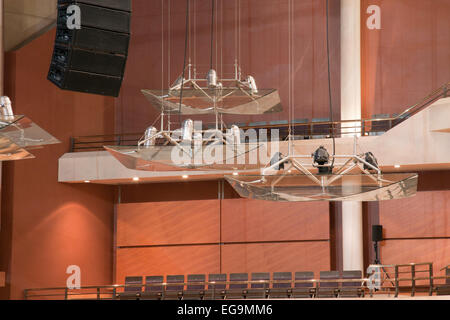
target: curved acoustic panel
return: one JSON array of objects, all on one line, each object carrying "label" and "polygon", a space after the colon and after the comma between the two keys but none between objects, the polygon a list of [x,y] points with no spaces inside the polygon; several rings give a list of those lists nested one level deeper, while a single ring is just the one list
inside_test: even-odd
[{"label": "curved acoustic panel", "polygon": [[[216,109],[218,113],[227,114],[237,114],[248,115],[272,113],[282,111],[281,101],[278,91],[274,89],[260,89],[257,94],[251,94],[249,89],[239,88],[224,88],[220,90],[220,94],[215,105],[213,97],[217,96],[217,89],[183,89],[183,98],[181,104],[181,114],[189,115],[204,114],[214,114]],[[180,90],[142,90],[142,92],[147,99],[157,110],[172,113],[180,113]]]},{"label": "curved acoustic panel", "polygon": [[[371,176],[362,174],[360,175],[344,175],[327,186],[322,186],[313,181],[309,176],[302,174],[294,175],[254,175],[226,176],[225,178],[238,193],[241,197],[260,200],[293,202],[310,201],[377,201],[398,199],[412,197],[417,193],[418,174],[383,174],[381,178],[378,182]],[[336,177],[335,175],[313,175],[320,181],[325,182],[330,179]]]},{"label": "curved acoustic panel", "polygon": [[151,146],[147,147],[125,146],[104,146],[104,148],[122,164],[129,169],[149,171],[179,171],[200,169],[205,170],[248,170],[259,169],[265,166],[270,158],[266,146],[263,144],[242,144],[237,148],[233,145],[204,146],[200,148],[191,149],[191,148],[182,149],[178,146]]},{"label": "curved acoustic panel", "polygon": [[61,142],[42,129],[26,117],[20,115],[10,117],[0,116],[0,161],[17,160],[35,158],[28,150],[40,147],[46,145],[59,143]]}]

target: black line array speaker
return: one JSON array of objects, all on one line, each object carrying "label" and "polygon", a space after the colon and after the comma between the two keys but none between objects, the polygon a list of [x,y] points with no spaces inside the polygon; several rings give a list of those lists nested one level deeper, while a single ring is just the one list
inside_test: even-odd
[{"label": "black line array speaker", "polygon": [[383,241],[381,240],[383,239],[382,232],[382,225],[373,225],[372,228],[372,241],[377,242]]},{"label": "black line array speaker", "polygon": [[[126,64],[130,39],[131,17],[131,0],[58,0],[58,7],[57,28],[53,55],[48,75],[48,79],[60,88],[66,90],[76,91],[116,97],[119,95]],[[79,29],[69,27],[67,22],[72,17],[67,8],[74,5],[79,7],[81,25]]]}]

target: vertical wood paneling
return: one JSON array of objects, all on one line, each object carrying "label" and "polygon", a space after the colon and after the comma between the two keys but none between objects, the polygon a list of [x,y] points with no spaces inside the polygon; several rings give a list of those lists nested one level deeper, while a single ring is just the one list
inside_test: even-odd
[{"label": "vertical wood paneling", "polygon": [[287,243],[251,244],[225,245],[223,248],[223,254],[222,271],[228,273],[251,272],[304,271],[313,271],[318,276],[320,271],[326,270],[330,270],[330,251],[328,242],[306,242],[304,243]]},{"label": "vertical wood paneling", "polygon": [[406,238],[429,237],[450,237],[450,191],[434,191],[430,192],[418,192],[415,197],[408,199],[380,202],[380,224],[384,226],[383,235],[386,238]]},{"label": "vertical wood paneling", "polygon": [[124,204],[118,205],[117,240],[117,246],[153,245],[207,243],[219,242],[219,202],[216,200],[202,200],[200,201],[157,202]]},{"label": "vertical wood paneling", "polygon": [[[445,62],[450,60],[450,22],[448,18],[450,11],[450,3],[445,0],[424,1],[420,0],[362,0],[362,27],[363,111],[363,117],[370,117],[375,114],[390,114],[402,112],[408,107],[416,103],[445,83],[450,80],[450,65]],[[366,12],[369,5],[378,5],[381,9],[381,30],[369,30],[366,25],[366,21],[369,16]]]},{"label": "vertical wood paneling", "polygon": [[324,202],[318,203],[282,203],[242,199],[225,199],[222,205],[223,214],[222,235],[223,242],[262,241],[301,240],[329,239],[329,209],[328,203]]},{"label": "vertical wood paneling", "polygon": [[218,273],[220,269],[219,262],[219,252],[218,245],[212,245],[210,246],[186,246],[147,248],[128,248],[118,249],[117,254],[117,270],[115,278],[115,283],[124,283],[125,276],[140,276],[178,274],[199,274]]},{"label": "vertical wood paneling", "polygon": [[[382,264],[397,264],[420,263],[424,263],[433,262],[434,276],[442,276],[446,274],[440,269],[450,264],[450,239],[430,239],[426,240],[423,239],[419,240],[395,240],[383,241],[380,248],[380,255]],[[427,274],[419,273],[418,277],[427,276]],[[405,282],[404,285],[409,285],[410,283]],[[421,266],[421,270],[425,269]]]}]

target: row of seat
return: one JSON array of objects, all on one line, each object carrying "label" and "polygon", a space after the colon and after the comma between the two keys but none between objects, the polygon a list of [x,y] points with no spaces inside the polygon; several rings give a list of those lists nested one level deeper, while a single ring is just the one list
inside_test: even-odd
[{"label": "row of seat", "polygon": [[293,280],[291,272],[274,272],[271,280],[270,273],[252,273],[250,282],[248,273],[231,273],[228,280],[226,274],[209,274],[207,282],[205,274],[195,274],[187,275],[187,283],[184,275],[166,275],[166,283],[163,276],[146,276],[144,284],[142,276],[126,277],[125,282],[124,292],[119,294],[119,299],[178,300],[182,299],[189,300],[240,299],[254,299],[305,298],[364,297],[364,291],[362,284],[362,271],[321,271],[319,280],[314,280],[314,272],[296,272]]}]

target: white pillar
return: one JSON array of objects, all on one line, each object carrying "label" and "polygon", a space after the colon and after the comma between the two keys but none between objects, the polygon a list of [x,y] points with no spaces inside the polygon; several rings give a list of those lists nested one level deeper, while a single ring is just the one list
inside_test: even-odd
[{"label": "white pillar", "polygon": [[342,223],[343,245],[343,270],[359,270],[363,271],[363,248],[362,215],[362,202],[342,202]]},{"label": "white pillar", "polygon": [[[360,0],[341,0],[341,109],[341,120],[357,120],[361,118],[361,29]],[[342,202],[342,209],[343,258],[343,270],[359,270],[363,271],[363,249],[362,206],[362,202]],[[350,128],[342,132],[348,132],[348,136],[360,135],[361,130],[358,128],[352,129]],[[359,122],[348,124],[349,127],[356,127],[361,126]]]},{"label": "white pillar", "polygon": [[[360,21],[361,17],[360,10],[360,0],[341,0],[341,89],[341,120],[356,120],[361,119],[361,34],[360,30],[361,26]],[[359,123],[353,123],[348,126],[354,125],[359,126]],[[346,132],[356,132],[349,128]],[[360,133],[360,129],[356,131]],[[355,135],[352,133],[351,136]]]}]

